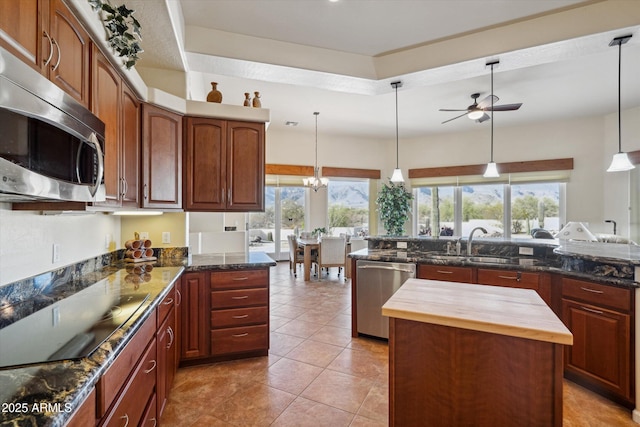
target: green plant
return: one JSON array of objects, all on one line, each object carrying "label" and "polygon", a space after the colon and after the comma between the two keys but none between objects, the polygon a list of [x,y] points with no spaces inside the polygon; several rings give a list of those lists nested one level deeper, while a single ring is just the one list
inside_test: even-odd
[{"label": "green plant", "polygon": [[404,223],[408,220],[411,209],[411,202],[413,195],[405,189],[404,184],[395,184],[389,180],[389,184],[384,184],[382,189],[378,195],[376,202],[380,216],[388,235],[393,236],[399,236],[403,234]]},{"label": "green plant", "polygon": [[312,234],[313,236],[317,236],[320,234],[318,233],[326,234],[327,232],[326,228],[324,227],[319,227],[312,230]]},{"label": "green plant", "polygon": [[124,4],[114,8],[107,2],[100,0],[87,0],[94,10],[104,12],[102,20],[107,33],[107,40],[110,46],[118,53],[119,57],[124,57],[124,65],[128,69],[135,65],[139,58],[138,54],[143,51],[138,40],[141,40],[141,24],[133,17],[134,10],[128,9]]}]

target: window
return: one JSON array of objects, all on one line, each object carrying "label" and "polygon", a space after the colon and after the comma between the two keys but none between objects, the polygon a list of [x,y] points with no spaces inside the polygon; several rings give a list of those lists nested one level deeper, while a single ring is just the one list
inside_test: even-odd
[{"label": "window", "polygon": [[544,229],[548,231],[553,235],[559,231],[561,222],[560,219],[560,184],[556,183],[538,183],[534,184],[519,184],[511,185],[511,236],[522,238],[532,237],[532,231],[539,229]]},{"label": "window", "polygon": [[368,234],[369,220],[369,179],[364,179],[352,180],[332,178],[329,182],[327,191],[328,199],[328,215],[329,219],[328,224],[333,235],[338,235],[344,233],[349,235]]},{"label": "window", "polygon": [[415,194],[415,198],[417,206],[417,215],[418,235],[428,236],[447,235],[454,235],[454,207],[455,203],[454,196],[454,187],[444,187],[419,187]]},{"label": "window", "polygon": [[489,234],[496,237],[504,235],[503,219],[504,215],[504,185],[501,184],[497,185],[467,185],[462,187],[462,226],[461,235],[465,236],[469,234],[473,228],[480,226],[486,229]]}]

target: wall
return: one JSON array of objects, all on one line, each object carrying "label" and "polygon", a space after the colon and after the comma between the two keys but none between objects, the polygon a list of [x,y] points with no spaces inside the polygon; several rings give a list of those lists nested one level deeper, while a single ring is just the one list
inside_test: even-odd
[{"label": "wall", "polygon": [[[148,232],[153,248],[174,247],[183,247],[187,245],[187,230],[188,224],[186,220],[186,214],[180,212],[172,213],[166,212],[161,215],[155,216],[123,216],[122,219],[120,241],[117,242],[117,247],[122,249],[125,241],[133,238],[135,232]],[[162,243],[162,232],[170,232],[170,243]]]},{"label": "wall", "polygon": [[[100,255],[115,249],[120,238],[120,218],[100,213],[90,214],[72,214],[42,215],[38,212],[24,211],[12,211],[10,204],[0,202],[0,286],[57,268]],[[52,263],[52,248],[54,243],[59,245],[60,261]]]}]

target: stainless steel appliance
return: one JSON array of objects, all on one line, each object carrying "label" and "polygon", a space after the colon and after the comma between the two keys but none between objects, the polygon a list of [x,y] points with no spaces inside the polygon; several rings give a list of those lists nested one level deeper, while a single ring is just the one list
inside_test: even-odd
[{"label": "stainless steel appliance", "polygon": [[88,202],[105,200],[103,180],[104,162],[103,154],[105,126],[96,116],[46,78],[0,47],[0,201],[58,200]]},{"label": "stainless steel appliance", "polygon": [[358,260],[357,264],[357,332],[376,337],[389,338],[389,326],[387,317],[382,316],[381,311],[382,306],[400,287],[407,279],[415,277],[416,265],[412,263],[399,263]]}]

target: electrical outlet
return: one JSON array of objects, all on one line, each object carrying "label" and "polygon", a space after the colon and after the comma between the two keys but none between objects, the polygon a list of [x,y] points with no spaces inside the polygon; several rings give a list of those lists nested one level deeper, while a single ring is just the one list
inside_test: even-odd
[{"label": "electrical outlet", "polygon": [[407,242],[405,241],[398,241],[397,244],[397,248],[400,249],[406,249],[407,247]]},{"label": "electrical outlet", "polygon": [[59,325],[60,319],[60,309],[58,306],[54,306],[52,310],[52,325],[53,327],[57,327]]},{"label": "electrical outlet", "polygon": [[54,243],[52,247],[52,263],[56,263],[60,261],[60,245],[55,243]]},{"label": "electrical outlet", "polygon": [[170,236],[170,232],[162,232],[162,242],[163,244],[167,244],[171,242]]},{"label": "electrical outlet", "polygon": [[105,235],[105,249],[109,249],[111,244],[112,236],[112,235],[108,233],[106,234]]},{"label": "electrical outlet", "polygon": [[149,239],[149,233],[147,232],[140,232],[139,235],[140,239]]},{"label": "electrical outlet", "polygon": [[530,247],[519,247],[519,254],[522,255],[533,255],[534,253],[534,249]]}]

